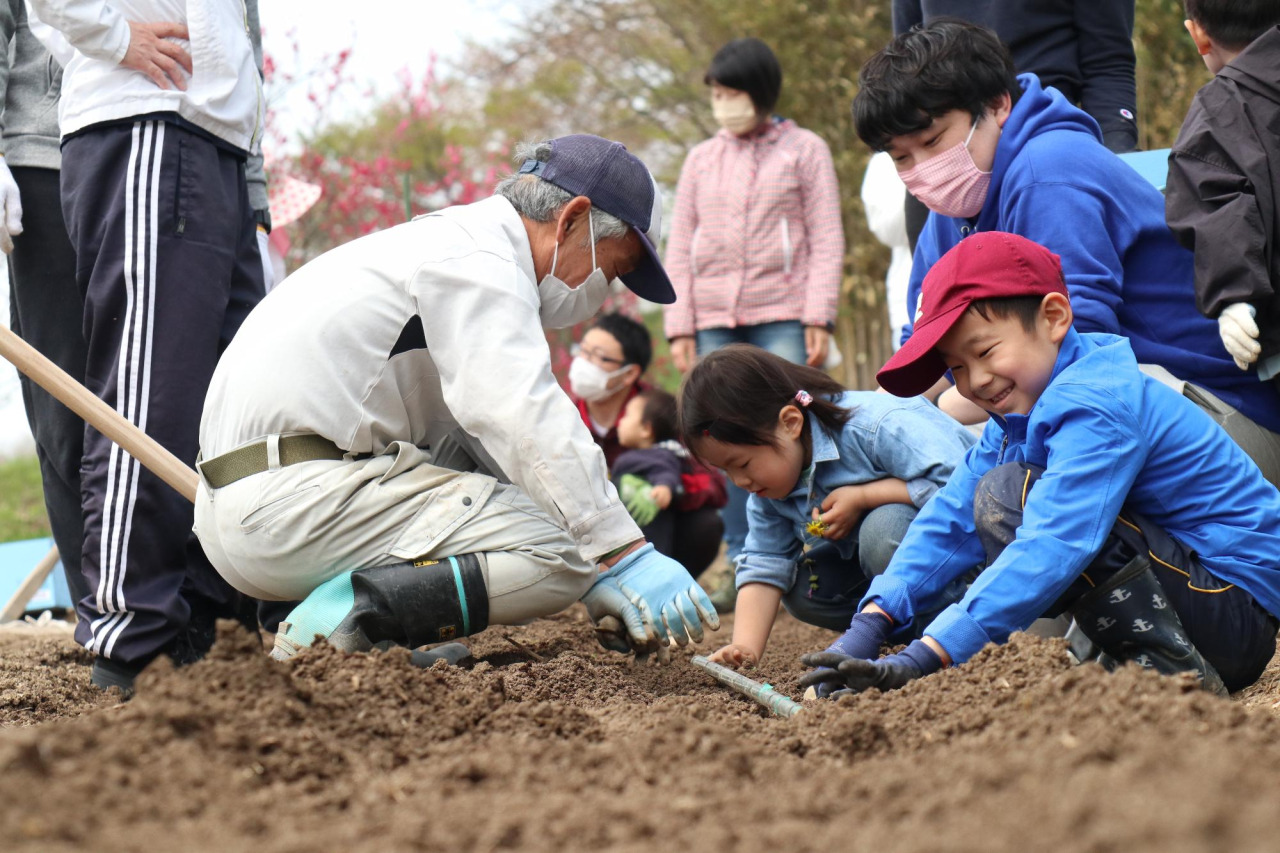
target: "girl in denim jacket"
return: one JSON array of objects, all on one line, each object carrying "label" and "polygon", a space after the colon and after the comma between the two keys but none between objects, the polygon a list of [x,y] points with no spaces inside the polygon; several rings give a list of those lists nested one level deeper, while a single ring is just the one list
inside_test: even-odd
[{"label": "girl in denim jacket", "polygon": [[975,438],[962,426],[920,397],[903,400],[874,392],[848,391],[820,370],[792,363],[752,345],[732,345],[708,355],[690,372],[679,395],[681,431],[687,447],[702,460],[724,470],[733,483],[750,493],[746,547],[737,560],[736,579],[739,594],[732,643],[717,651],[711,659],[730,666],[753,664],[761,659],[780,603],[802,622],[845,631],[870,578],[884,571],[916,513],[944,483]]}]

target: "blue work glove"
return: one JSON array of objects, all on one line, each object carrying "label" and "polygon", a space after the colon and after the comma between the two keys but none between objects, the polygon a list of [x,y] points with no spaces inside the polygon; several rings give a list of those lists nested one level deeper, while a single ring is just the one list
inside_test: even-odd
[{"label": "blue work glove", "polygon": [[625,474],[619,477],[617,486],[620,500],[638,527],[645,527],[655,519],[659,511],[657,503],[652,496],[653,485],[637,474]]},{"label": "blue work glove", "polygon": [[[887,616],[873,612],[861,612],[854,614],[849,629],[823,652],[850,658],[873,660],[878,657],[880,648],[891,632],[892,624]],[[837,670],[831,667],[820,667],[812,673],[806,674],[806,686],[813,685],[818,698],[827,698],[833,692],[844,687],[843,678]]]},{"label": "blue work glove", "polygon": [[[874,661],[867,660],[826,652],[810,654],[802,657],[801,662],[807,666],[834,668],[840,675],[839,689],[829,694],[833,699],[845,693],[860,693],[873,687],[882,691],[898,689],[910,681],[938,671],[943,666],[941,658],[921,640],[915,640],[902,652]],[[818,683],[819,670],[802,676],[799,682],[802,687]]]},{"label": "blue work glove", "polygon": [[601,578],[613,578],[639,611],[647,626],[651,626],[662,644],[673,638],[681,647],[687,645],[688,641],[701,642],[704,636],[703,624],[713,630],[720,628],[719,617],[712,602],[684,567],[676,561],[658,552],[652,544],[645,544],[642,548],[622,558],[610,569],[602,574]]}]

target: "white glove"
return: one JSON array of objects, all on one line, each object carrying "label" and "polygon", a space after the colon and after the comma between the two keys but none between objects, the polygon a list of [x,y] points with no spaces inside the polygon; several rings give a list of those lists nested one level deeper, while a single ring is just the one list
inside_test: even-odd
[{"label": "white glove", "polygon": [[1247,370],[1259,357],[1262,348],[1258,342],[1259,330],[1255,320],[1256,309],[1251,304],[1240,302],[1228,305],[1220,314],[1218,320],[1220,336],[1227,351],[1241,370]]},{"label": "white glove", "polygon": [[271,291],[275,284],[274,270],[269,253],[269,235],[262,227],[258,227],[256,231],[257,243],[263,268],[264,283],[265,287],[264,293]]},{"label": "white glove", "polygon": [[22,234],[22,208],[19,189],[4,160],[0,157],[0,205],[4,219],[0,223],[0,250],[5,254],[11,253],[13,249],[12,237]]}]

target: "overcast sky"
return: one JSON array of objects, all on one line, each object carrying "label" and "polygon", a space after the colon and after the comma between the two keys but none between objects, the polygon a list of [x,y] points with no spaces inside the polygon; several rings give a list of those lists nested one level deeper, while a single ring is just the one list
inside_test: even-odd
[{"label": "overcast sky", "polygon": [[[415,78],[423,73],[433,52],[442,65],[459,58],[463,41],[469,39],[483,43],[503,38],[528,10],[542,4],[541,0],[341,0],[259,0],[259,14],[264,33],[264,48],[281,63],[291,62],[294,41],[298,43],[302,64],[320,64],[326,55],[332,55],[346,48],[353,49],[348,68],[356,81],[384,93],[393,89],[397,72],[406,67]],[[288,72],[299,74],[300,69],[286,68]]]}]

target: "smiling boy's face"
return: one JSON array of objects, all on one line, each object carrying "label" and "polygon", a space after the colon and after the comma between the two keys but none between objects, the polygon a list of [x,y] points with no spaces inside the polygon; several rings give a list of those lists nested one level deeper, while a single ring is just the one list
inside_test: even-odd
[{"label": "smiling boy's face", "polygon": [[1050,294],[1043,298],[1033,328],[1028,329],[1017,315],[997,316],[988,309],[986,318],[971,306],[940,340],[936,347],[952,374],[960,394],[989,413],[1002,416],[1029,413],[1050,382],[1061,344],[1073,320],[1068,299],[1060,294]]}]

